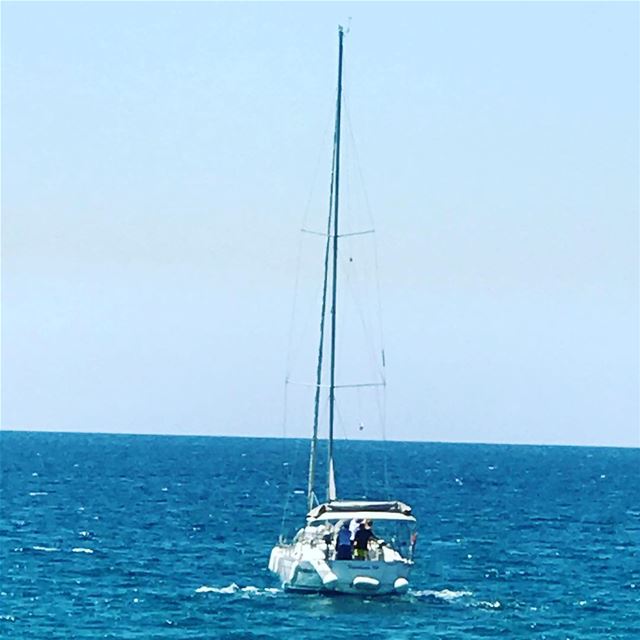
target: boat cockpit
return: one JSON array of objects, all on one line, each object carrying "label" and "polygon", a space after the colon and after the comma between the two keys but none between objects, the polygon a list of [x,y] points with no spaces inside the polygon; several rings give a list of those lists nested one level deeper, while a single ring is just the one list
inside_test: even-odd
[{"label": "boat cockpit", "polygon": [[[398,502],[340,502],[336,501],[320,505],[310,511],[307,517],[307,525],[296,534],[293,542],[309,545],[321,551],[325,560],[357,560],[375,562],[412,562],[413,554],[417,536],[415,520],[408,505]],[[339,536],[344,528],[343,539],[350,540],[350,546],[346,549],[340,543]],[[364,534],[358,533],[358,529],[366,530]],[[359,544],[357,539],[365,541]]]}]

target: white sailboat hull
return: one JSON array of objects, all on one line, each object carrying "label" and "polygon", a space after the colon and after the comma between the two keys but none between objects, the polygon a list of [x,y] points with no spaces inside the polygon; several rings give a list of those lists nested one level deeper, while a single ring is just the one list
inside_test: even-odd
[{"label": "white sailboat hull", "polygon": [[284,589],[292,591],[330,593],[385,595],[406,593],[409,585],[409,576],[413,563],[405,559],[351,560],[326,560],[324,550],[304,543],[295,543],[290,545],[278,545],[272,549],[268,568],[280,577]]}]

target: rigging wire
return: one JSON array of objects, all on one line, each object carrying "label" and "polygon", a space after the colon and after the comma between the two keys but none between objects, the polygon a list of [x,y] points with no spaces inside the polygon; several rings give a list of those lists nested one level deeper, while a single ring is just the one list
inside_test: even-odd
[{"label": "rigging wire", "polygon": [[[378,247],[374,237],[373,242],[373,266],[375,286],[374,305],[377,309],[379,340],[377,346],[373,337],[375,327],[370,327],[364,314],[362,301],[354,287],[354,280],[358,281],[358,270],[353,266],[351,275],[349,268],[345,268],[345,257],[341,261],[348,288],[357,311],[364,335],[365,341],[369,346],[371,362],[385,383],[385,364],[381,295],[379,269]],[[294,291],[294,303],[291,315],[288,342],[284,397],[283,438],[287,437],[288,389],[294,356],[297,351],[292,349],[294,341],[294,327],[298,314],[301,265],[303,253],[302,245],[304,233],[298,243]],[[347,97],[343,94],[343,103],[353,154],[353,158],[365,204],[364,211],[373,228],[373,216],[358,154],[358,150],[351,122]],[[381,391],[375,390],[374,396],[379,415],[383,444],[383,469],[385,493],[389,495],[388,455],[386,443],[386,395],[384,387]],[[287,461],[288,471],[287,493],[283,513],[281,532],[283,531],[292,493],[294,469],[296,467],[301,441],[296,439],[293,450],[294,458],[293,462]],[[322,156],[322,149],[318,156],[312,186],[303,214],[303,230],[306,229]],[[354,191],[350,180],[344,180],[345,190],[347,208],[352,204]],[[345,440],[349,440],[344,419],[336,401],[336,412]],[[357,389],[357,399],[359,424],[361,424],[362,411],[360,390]],[[327,397],[321,408],[322,418],[326,418]],[[350,162],[343,162],[343,170],[350,174]],[[313,311],[313,305],[309,305],[306,316],[308,321]],[[328,124],[322,138],[327,137]],[[380,362],[376,352],[380,346]],[[364,485],[369,474],[365,473],[364,479]],[[365,485],[365,493],[370,490]]]},{"label": "rigging wire", "polygon": [[[347,128],[351,141],[356,169],[357,169],[365,204],[365,210],[368,215],[368,221],[372,228],[375,228],[375,220],[362,170],[362,166],[359,159],[358,147],[351,123],[350,114],[348,103],[345,96],[345,111],[347,124]],[[382,298],[380,284],[378,245],[375,238],[373,239],[374,257],[374,266],[378,313],[379,325],[379,343],[382,347],[382,357],[384,361],[384,341],[383,339],[384,333],[382,307]]]},{"label": "rigging wire", "polygon": [[[350,267],[342,269],[347,283],[349,292],[354,302],[362,328],[366,344],[369,346],[369,354],[372,366],[376,368],[382,382],[385,382],[384,372],[382,369],[382,360],[380,360],[380,366],[378,365],[375,344],[364,313],[364,309],[365,305],[359,296],[350,275],[350,271],[356,271],[355,262],[345,263],[345,267]],[[357,280],[357,276],[354,278]]]},{"label": "rigging wire", "polygon": [[[299,303],[298,301],[300,290],[300,278],[302,261],[304,234],[300,233],[298,239],[293,294],[293,302],[290,317],[286,361],[286,379],[290,377],[293,359],[299,350],[299,345],[294,345],[294,328],[296,324]],[[307,227],[311,209],[311,205],[319,178],[321,162],[324,158],[324,144],[320,144],[317,156],[311,185],[305,206],[303,210],[302,223],[302,230]],[[327,140],[332,120],[328,116],[321,140]],[[309,320],[311,315],[312,309],[309,304],[302,326],[306,327],[310,324]],[[301,342],[301,336],[298,341]],[[318,285],[318,293],[320,289]]]},{"label": "rigging wire", "polygon": [[[362,456],[362,484],[364,492],[362,497],[366,499],[369,495],[369,484],[368,457],[363,447]],[[358,388],[356,391],[358,411],[359,430],[363,431],[364,427],[362,405],[362,399],[361,395],[362,389]]]},{"label": "rigging wire", "polygon": [[[351,121],[348,95],[345,91],[344,98],[344,108],[346,125],[352,148],[355,167],[357,171],[362,192],[369,225],[375,229],[375,221],[363,173],[358,151],[358,147]],[[379,340],[381,363],[381,379],[386,382],[386,362],[384,344],[384,327],[382,309],[382,298],[380,282],[379,251],[374,233],[373,236],[373,261],[375,289],[375,300],[377,309]],[[387,497],[391,496],[388,465],[388,453],[386,426],[387,416],[387,406],[386,383],[380,394],[376,392],[375,396],[380,418],[380,423],[383,445],[383,463],[384,485]],[[377,360],[374,355],[374,362]]]},{"label": "rigging wire", "polygon": [[279,537],[281,541],[283,540],[285,521],[288,510],[292,477],[291,466],[286,459],[286,454],[287,444],[286,439],[287,427],[286,422],[287,408],[288,386],[286,380],[283,386],[283,407],[282,430],[282,450],[283,466],[286,465],[289,467],[288,472],[286,475],[286,490],[281,522],[280,533]]},{"label": "rigging wire", "polygon": [[[290,316],[286,355],[282,426],[283,450],[282,454],[283,460],[283,466],[287,465],[288,471],[286,478],[286,492],[281,523],[280,536],[282,540],[292,492],[294,470],[297,464],[300,446],[300,441],[295,439],[293,447],[293,460],[287,460],[288,445],[287,440],[288,396],[289,379],[291,374],[293,357],[297,350],[294,349],[294,330],[297,314],[300,285],[300,275],[301,271],[303,238],[304,234],[300,233],[297,245],[297,250],[293,294],[293,302]],[[311,185],[303,213],[302,228],[306,228],[310,212],[311,204],[320,172],[320,167],[324,154],[323,145],[320,143],[317,156]],[[322,140],[327,139],[332,120],[329,116],[322,135]],[[308,310],[309,315],[312,310]]]},{"label": "rigging wire", "polygon": [[289,444],[286,437],[286,429],[288,410],[288,384],[285,380],[284,387],[283,410],[283,448],[282,455],[284,460],[282,464],[287,467],[286,482],[286,492],[282,515],[280,531],[280,540],[283,540],[287,515],[288,515],[290,499],[292,494],[293,481],[294,471],[296,467],[299,454],[300,444],[299,440],[295,439],[293,445],[293,455],[291,460],[288,460],[286,455]]}]

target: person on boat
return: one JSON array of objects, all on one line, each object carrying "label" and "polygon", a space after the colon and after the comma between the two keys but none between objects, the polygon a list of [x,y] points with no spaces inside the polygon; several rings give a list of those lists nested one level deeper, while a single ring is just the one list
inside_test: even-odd
[{"label": "person on boat", "polygon": [[352,548],[351,533],[349,529],[349,522],[345,520],[339,530],[337,535],[336,544],[336,560],[352,560]]},{"label": "person on boat", "polygon": [[352,541],[354,540],[355,534],[363,520],[359,518],[355,518],[351,520],[349,527]]},{"label": "person on boat", "polygon": [[367,526],[367,522],[361,522],[354,536],[354,543],[356,558],[364,561],[367,557],[369,541],[376,538],[373,533],[371,525]]}]

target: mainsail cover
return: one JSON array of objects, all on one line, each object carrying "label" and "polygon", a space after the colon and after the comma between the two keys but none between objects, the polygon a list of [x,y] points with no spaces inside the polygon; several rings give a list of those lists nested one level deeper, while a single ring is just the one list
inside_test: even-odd
[{"label": "mainsail cover", "polygon": [[328,496],[328,501],[335,501],[337,497],[336,491],[335,476],[334,470],[333,459],[331,458],[329,462],[329,473]]}]

